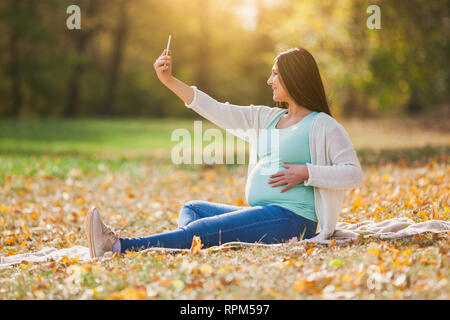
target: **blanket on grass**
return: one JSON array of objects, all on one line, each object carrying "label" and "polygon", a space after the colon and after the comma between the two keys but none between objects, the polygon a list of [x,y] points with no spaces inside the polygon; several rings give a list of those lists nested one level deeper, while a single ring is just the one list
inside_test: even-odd
[{"label": "blanket on grass", "polygon": [[[322,240],[315,243],[328,244],[334,239],[337,243],[349,241],[357,239],[361,235],[364,237],[376,237],[380,239],[394,239],[429,232],[433,233],[450,232],[450,221],[440,220],[431,220],[419,223],[414,223],[411,219],[405,218],[395,218],[377,222],[369,220],[354,224],[343,222],[338,222],[335,231],[330,240]],[[0,268],[3,268],[19,264],[24,261],[36,263],[62,259],[64,257],[70,259],[77,258],[77,261],[90,261],[89,248],[77,245],[72,247],[62,249],[50,248],[45,248],[39,251],[13,255],[12,256],[0,257]],[[232,247],[241,246],[275,246],[292,245],[297,243],[308,242],[308,239],[295,242],[289,241],[289,243],[271,244],[233,242],[227,243],[220,246],[210,248],[210,250],[219,250]],[[149,248],[139,252],[141,253],[151,251],[190,251],[188,249]],[[106,259],[112,256],[110,252],[100,259]]]}]

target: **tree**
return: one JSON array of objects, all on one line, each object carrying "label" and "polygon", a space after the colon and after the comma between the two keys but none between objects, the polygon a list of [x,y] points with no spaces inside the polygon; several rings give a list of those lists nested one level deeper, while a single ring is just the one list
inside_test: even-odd
[{"label": "tree", "polygon": [[[67,102],[63,114],[66,117],[74,116],[76,113],[80,102],[81,90],[81,82],[86,66],[86,49],[96,34],[102,28],[102,23],[98,16],[99,11],[104,9],[102,0],[91,0],[83,3],[82,8],[87,8],[81,12],[83,12],[83,20],[84,22],[81,30],[75,30],[71,33],[71,37],[75,45],[75,58],[73,62],[71,74],[68,81],[67,88]],[[87,19],[90,22],[86,22]]]},{"label": "tree", "polygon": [[21,50],[20,46],[21,30],[21,19],[23,14],[22,9],[22,0],[9,0],[9,16],[10,20],[9,27],[9,41],[8,45],[9,59],[9,68],[8,72],[10,77],[10,90],[12,107],[9,114],[16,117],[19,113],[22,105],[23,96],[22,98],[22,88],[21,67],[20,60]]},{"label": "tree", "polygon": [[209,76],[210,72],[211,57],[210,44],[211,40],[210,29],[211,28],[210,21],[211,10],[210,4],[211,0],[197,0],[198,10],[197,8],[198,16],[198,20],[200,28],[199,32],[197,36],[197,53],[195,56],[196,72],[196,82],[199,88],[207,91],[209,90],[210,82]]},{"label": "tree", "polygon": [[120,76],[120,70],[123,60],[124,53],[129,30],[129,10],[130,0],[119,0],[116,10],[116,15],[117,25],[113,33],[113,46],[111,54],[111,59],[109,69],[108,83],[104,106],[102,112],[104,114],[111,114],[113,110],[117,94],[117,89]]}]

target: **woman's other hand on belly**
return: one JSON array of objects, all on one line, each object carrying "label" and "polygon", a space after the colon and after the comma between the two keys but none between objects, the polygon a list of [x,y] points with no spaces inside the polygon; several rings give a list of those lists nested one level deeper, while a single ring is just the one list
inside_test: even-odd
[{"label": "woman's other hand on belly", "polygon": [[283,163],[282,166],[288,170],[280,171],[270,176],[271,179],[267,182],[273,187],[282,186],[287,185],[280,190],[281,193],[308,179],[309,177],[308,170],[306,165],[294,164]]}]

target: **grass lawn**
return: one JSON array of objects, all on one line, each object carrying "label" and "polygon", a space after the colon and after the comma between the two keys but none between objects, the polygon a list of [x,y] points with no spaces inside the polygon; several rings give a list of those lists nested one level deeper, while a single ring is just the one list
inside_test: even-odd
[{"label": "grass lawn", "polygon": [[[187,200],[197,199],[234,204],[244,204],[245,165],[174,165],[170,160],[170,151],[177,142],[169,140],[175,128],[193,129],[193,120],[141,119],[95,120],[26,119],[22,120],[0,119],[0,257],[37,250],[47,247],[63,248],[74,245],[88,246],[82,225],[87,210],[93,205],[98,207],[106,222],[126,236],[138,236],[175,229],[179,209]],[[288,246],[280,248],[264,248],[260,247],[217,251],[203,250],[199,254],[169,253],[122,254],[102,262],[95,261],[88,263],[65,259],[41,264],[23,264],[0,270],[0,299],[301,299],[449,299],[450,234],[444,233],[437,235],[423,235],[394,240],[363,239],[343,245]],[[359,189],[347,191],[340,220],[354,223],[369,219],[380,221],[394,217],[408,217],[417,222],[433,219],[449,220],[449,167],[450,126],[443,120],[429,125],[420,120],[354,120],[341,122],[349,133],[363,167],[364,183]],[[378,279],[376,285],[369,285],[374,277]],[[204,129],[215,126],[203,124]]]}]

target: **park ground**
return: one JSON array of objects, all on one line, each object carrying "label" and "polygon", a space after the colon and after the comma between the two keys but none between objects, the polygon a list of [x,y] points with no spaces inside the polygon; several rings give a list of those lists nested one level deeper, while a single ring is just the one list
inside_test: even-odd
[{"label": "park ground", "polygon": [[[245,206],[244,193],[246,165],[174,165],[170,159],[171,148],[177,143],[169,139],[175,128],[193,128],[193,120],[159,119],[147,120],[125,119],[116,120],[0,119],[0,257],[40,250],[45,247],[65,248],[75,245],[87,246],[83,225],[84,217],[91,206],[98,207],[106,223],[121,231],[122,236],[138,236],[175,229],[178,211],[186,201],[197,199]],[[86,262],[65,258],[40,264],[24,263],[0,270],[0,299],[449,299],[450,233],[420,235],[393,240],[362,238],[349,243],[324,245],[312,244],[215,250],[204,249],[199,252],[153,252],[116,255],[107,260]],[[351,120],[341,122],[349,133],[363,167],[364,181],[360,188],[347,191],[340,220],[353,223],[369,219],[376,221],[397,217],[407,217],[418,223],[432,219],[449,220],[450,167],[449,163],[450,127],[445,118],[428,121],[417,119]]]}]

